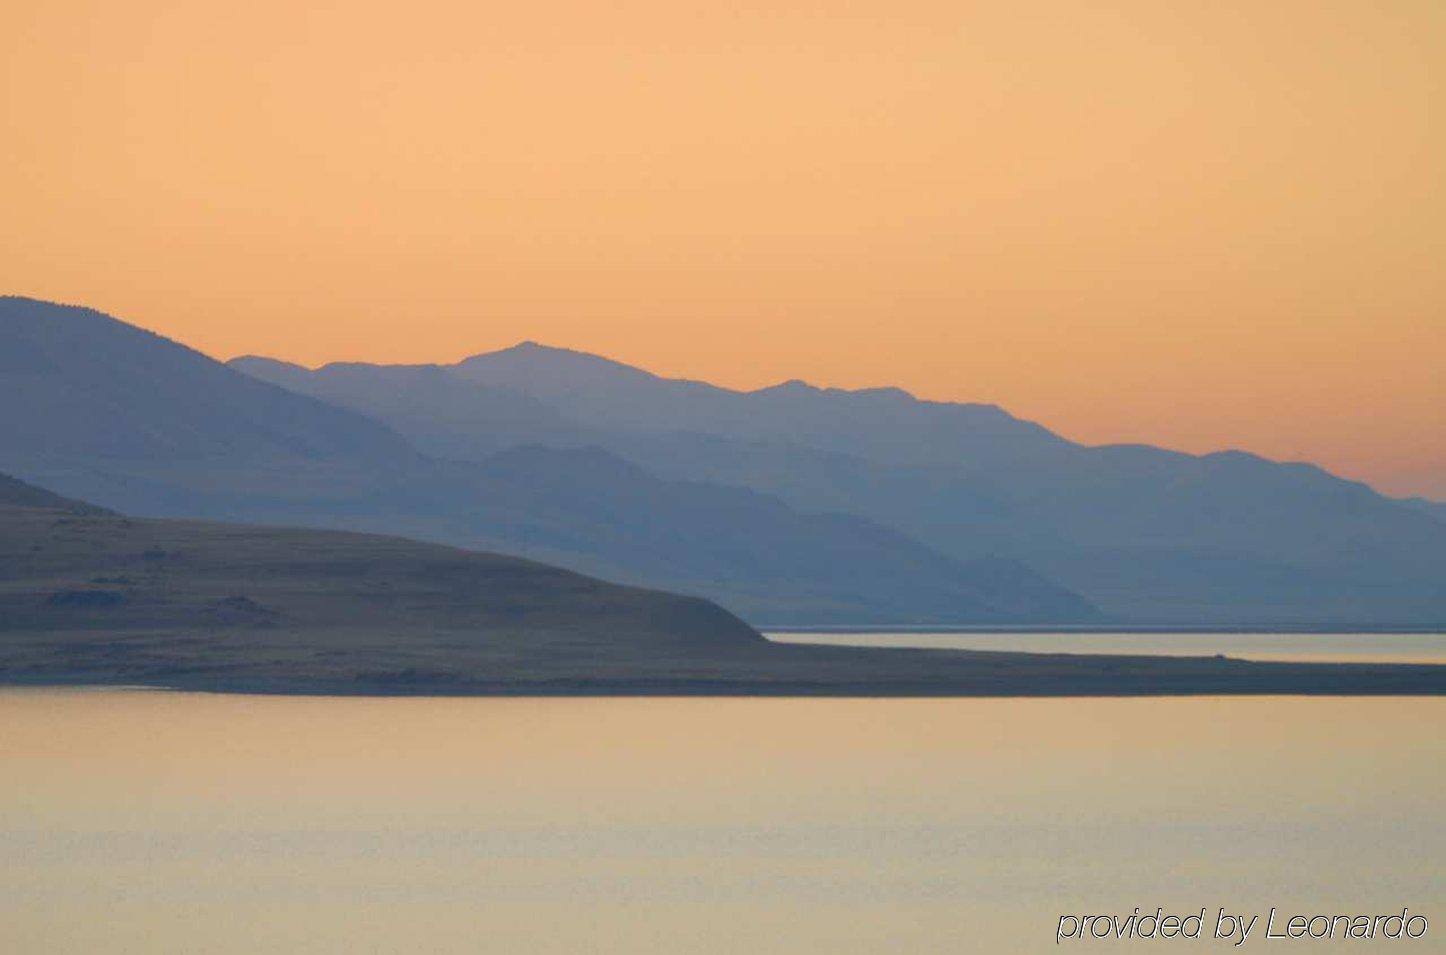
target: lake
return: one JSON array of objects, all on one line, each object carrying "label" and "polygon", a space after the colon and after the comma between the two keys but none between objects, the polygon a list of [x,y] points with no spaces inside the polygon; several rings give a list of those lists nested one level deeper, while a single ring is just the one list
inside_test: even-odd
[{"label": "lake", "polygon": [[1208,632],[1073,631],[1039,632],[1026,630],[958,631],[899,630],[888,632],[857,631],[835,632],[768,632],[767,636],[776,642],[839,645],[1013,651],[1044,653],[1129,654],[1180,656],[1225,656],[1262,661],[1426,663],[1446,663],[1446,633],[1325,633],[1279,632],[1230,633]]},{"label": "lake", "polygon": [[[1432,922],[1425,939],[1393,943],[1410,952],[1446,952],[1445,698],[955,699],[467,699],[226,696],[139,690],[0,690],[0,951],[22,953],[670,953],[1011,953],[1170,948],[1180,942],[1054,941],[1060,913],[1207,912],[1212,926],[1218,908],[1263,916],[1245,951],[1263,946],[1264,915],[1424,913]],[[1283,952],[1337,951],[1341,942],[1295,942]],[[1350,944],[1350,950],[1391,950],[1391,941]],[[1228,944],[1200,941],[1185,950],[1230,950]]]}]

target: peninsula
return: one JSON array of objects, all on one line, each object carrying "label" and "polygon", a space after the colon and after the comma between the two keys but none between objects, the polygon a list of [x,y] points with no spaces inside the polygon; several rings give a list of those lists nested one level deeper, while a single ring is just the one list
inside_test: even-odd
[{"label": "peninsula", "polygon": [[374,535],[211,522],[129,518],[8,478],[0,479],[0,685],[137,685],[208,691],[319,694],[1058,696],[1218,694],[1446,694],[1446,666],[1264,663],[1222,658],[1133,657],[774,645],[730,612],[707,600],[612,584],[528,560]]}]

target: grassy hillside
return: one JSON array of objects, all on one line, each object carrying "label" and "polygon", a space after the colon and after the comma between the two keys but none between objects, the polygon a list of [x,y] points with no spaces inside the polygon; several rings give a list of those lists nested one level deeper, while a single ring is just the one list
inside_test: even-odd
[{"label": "grassy hillside", "polygon": [[644,655],[685,658],[702,651],[723,652],[764,642],[758,634],[721,608],[699,599],[619,586],[529,561],[378,536],[186,521],[133,519],[67,507],[0,505],[0,677],[15,680],[56,671],[78,680],[115,679],[143,682],[204,678],[330,683],[443,683],[460,678],[512,678],[561,660],[579,672]]},{"label": "grassy hillside", "polygon": [[102,515],[111,513],[104,509],[87,503],[66,498],[47,490],[24,482],[7,475],[0,474],[0,507],[44,508],[70,512],[76,514]]}]

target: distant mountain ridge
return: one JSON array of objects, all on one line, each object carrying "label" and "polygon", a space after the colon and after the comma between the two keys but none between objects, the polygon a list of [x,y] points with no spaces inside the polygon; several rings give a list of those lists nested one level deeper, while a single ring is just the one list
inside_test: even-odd
[{"label": "distant mountain ridge", "polygon": [[536,398],[569,415],[584,427],[606,430],[707,433],[754,441],[779,441],[906,464],[948,463],[985,447],[1023,457],[1045,455],[1070,444],[1037,424],[1018,419],[994,405],[926,402],[896,387],[851,390],[818,388],[797,380],[744,393],[700,382],[664,378],[607,359],[526,342],[515,347],[466,359],[449,368],[455,376],[477,384],[507,388]]},{"label": "distant mountain ridge", "polygon": [[369,419],[311,398],[304,402],[239,372],[223,373],[219,364],[185,346],[83,307],[51,305],[24,299],[0,298],[0,414],[11,453],[40,449],[47,454],[55,453],[50,438],[63,431],[66,454],[82,459],[90,457],[141,458],[168,454],[193,460],[243,459],[256,455],[370,460],[383,455],[404,457],[411,451],[406,441]]},{"label": "distant mountain ridge", "polygon": [[760,624],[1082,623],[1109,618],[1137,623],[1237,626],[1438,626],[1446,622],[1446,529],[1437,504],[1395,501],[1307,464],[1280,464],[1239,452],[1194,456],[1143,446],[1083,447],[992,406],[918,401],[900,389],[827,390],[797,382],[746,392],[663,378],[598,356],[528,344],[446,365],[386,366],[348,363],[309,369],[252,356],[223,366],[185,347],[90,310],[0,297],[0,468],[73,497],[140,514],[292,523],[393,533],[526,555],[625,582],[707,595]]},{"label": "distant mountain ridge", "polygon": [[310,370],[243,357],[232,367],[373,416],[438,456],[477,460],[519,440],[560,448],[603,447],[662,477],[740,486],[777,496],[802,511],[850,513],[894,529],[956,560],[1009,559],[1030,566],[1121,618],[1168,624],[1441,624],[1446,616],[1446,536],[1433,508],[1393,500],[1308,464],[1274,462],[1240,451],[1195,456],[1142,445],[1082,446],[990,405],[921,402],[900,389],[826,390],[795,381],[749,392],[660,377],[598,356],[527,343],[446,365],[427,366],[425,389],[402,382],[417,369],[352,363]]},{"label": "distant mountain ridge", "polygon": [[1436,501],[1421,497],[1412,497],[1403,499],[1402,503],[1434,518],[1441,521],[1446,522],[1446,502]]},{"label": "distant mountain ridge", "polygon": [[[356,407],[358,395],[303,395],[293,371],[279,363],[249,362],[289,381],[271,384],[95,311],[11,297],[0,301],[0,468],[69,495],[138,515],[258,521],[382,532],[527,556],[627,583],[709,596],[760,623],[1071,622],[1099,618],[1088,601],[1011,560],[949,558],[892,529],[853,515],[804,512],[767,493],[674,475],[660,476],[568,431],[564,447],[543,447],[557,437],[537,422],[558,419],[542,402],[511,390],[485,388],[427,366],[401,370],[377,407]],[[460,436],[462,447],[435,447],[428,434]],[[476,427],[476,407],[484,408],[493,425]],[[450,405],[462,409],[454,421],[438,411]]]}]

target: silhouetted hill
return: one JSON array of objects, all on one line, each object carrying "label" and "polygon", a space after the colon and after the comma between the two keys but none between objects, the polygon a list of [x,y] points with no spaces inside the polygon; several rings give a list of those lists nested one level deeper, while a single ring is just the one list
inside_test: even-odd
[{"label": "silhouetted hill", "polygon": [[32,678],[148,682],[191,679],[332,684],[338,689],[442,684],[455,680],[526,680],[531,675],[599,673],[652,658],[678,663],[699,655],[729,655],[765,641],[738,618],[701,599],[618,586],[534,562],[393,538],[339,532],[120,517],[0,478],[0,488],[23,487],[28,493],[0,497],[0,681]]},{"label": "silhouetted hill", "polygon": [[[196,352],[88,310],[12,298],[0,300],[0,343],[16,346],[0,379],[0,394],[13,399],[0,414],[0,466],[67,493],[135,514],[287,523],[408,535],[439,542],[519,553],[626,582],[705,595],[760,622],[786,623],[1070,622],[1098,617],[1087,601],[1011,562],[948,559],[895,531],[854,516],[805,514],[770,495],[696,481],[660,478],[599,448],[509,450],[523,438],[578,434],[539,400],[505,388],[481,387],[428,366],[389,370],[389,386],[374,391],[390,425],[407,429],[409,441],[370,417],[367,366],[330,366],[323,395],[354,406],[348,411],[227,368]],[[297,388],[312,375],[282,363],[251,360],[239,364]]]},{"label": "silhouetted hill", "polygon": [[361,495],[380,473],[404,473],[421,459],[405,439],[359,414],[265,383],[227,368],[193,350],[90,309],[3,296],[0,307],[0,468],[66,494],[134,512],[181,515],[207,514],[208,502],[254,495],[282,500]]},{"label": "silhouetted hill", "polygon": [[0,504],[0,684],[145,685],[215,691],[347,694],[493,694],[1084,695],[1238,693],[1424,694],[1446,692],[1446,666],[1263,664],[1217,658],[1099,657],[784,645],[769,643],[731,614],[704,600],[623,587],[523,560],[372,535],[83,513],[63,498],[37,499],[28,487],[22,504]]},{"label": "silhouetted hill", "polygon": [[66,498],[4,474],[0,474],[0,507],[41,508],[80,514],[100,515],[110,513],[104,509],[87,503]]},{"label": "silhouetted hill", "polygon": [[406,456],[410,450],[404,439],[352,412],[292,394],[227,368],[193,350],[90,309],[5,296],[0,299],[0,422],[6,437],[6,454],[52,456],[63,437],[65,454],[77,458],[140,459],[163,456],[194,460],[318,458],[371,461],[384,456]]},{"label": "silhouetted hill", "polygon": [[[510,408],[507,434],[556,447],[599,445],[662,477],[748,487],[777,497],[802,512],[850,513],[894,529],[953,559],[1008,558],[1033,567],[1117,616],[1167,624],[1440,624],[1446,620],[1446,529],[1435,506],[1394,501],[1307,464],[1279,463],[1241,452],[1189,455],[1142,445],[1082,447],[988,405],[923,402],[898,389],[821,389],[796,381],[748,393],[661,377],[595,356],[528,343],[431,370],[476,388],[436,389],[426,425],[418,427],[397,411],[398,370],[389,366],[347,366],[347,389],[336,389],[330,369],[292,375],[286,386],[361,408],[404,433],[416,434],[438,453],[464,458],[501,408]],[[247,360],[236,367],[270,378]]]}]

